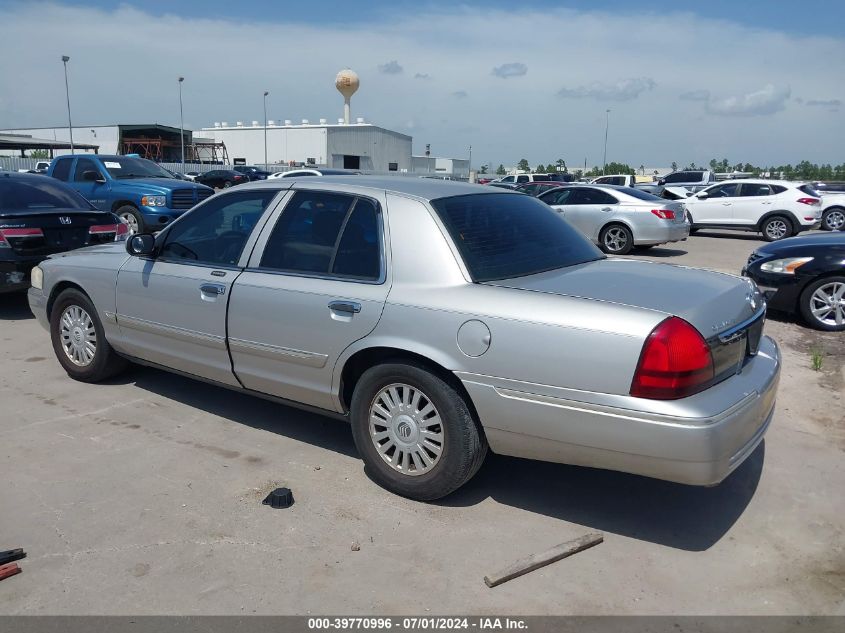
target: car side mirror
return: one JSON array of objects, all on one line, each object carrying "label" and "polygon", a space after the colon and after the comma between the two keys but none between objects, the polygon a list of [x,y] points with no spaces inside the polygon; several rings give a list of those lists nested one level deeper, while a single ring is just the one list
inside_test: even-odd
[{"label": "car side mirror", "polygon": [[152,255],[155,250],[155,237],[151,234],[135,234],[126,241],[126,250],[129,255],[137,256]]},{"label": "car side mirror", "polygon": [[98,171],[92,170],[87,170],[83,172],[82,177],[83,181],[88,181],[102,183],[106,183],[105,179]]},{"label": "car side mirror", "polygon": [[[703,191],[697,194],[696,193],[696,197],[700,199],[705,199],[709,198],[710,194],[707,192]],[[690,194],[688,195],[692,195],[694,194]]]}]

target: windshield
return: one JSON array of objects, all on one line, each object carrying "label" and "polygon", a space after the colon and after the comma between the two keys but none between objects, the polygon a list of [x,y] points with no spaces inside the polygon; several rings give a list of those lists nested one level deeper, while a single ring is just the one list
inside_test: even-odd
[{"label": "windshield", "polygon": [[535,198],[519,195],[495,194],[473,194],[430,201],[455,243],[475,283],[529,275],[600,259],[604,257],[590,241],[572,227],[557,213]]},{"label": "windshield", "polygon": [[153,162],[145,159],[129,157],[116,156],[101,159],[110,176],[116,179],[139,178],[166,178],[171,179],[174,177],[164,169]]},{"label": "windshield", "polygon": [[91,211],[95,209],[90,203],[74,190],[60,184],[56,181],[47,177],[30,179],[4,178],[0,177],[0,212],[11,211],[42,210],[54,209]]}]

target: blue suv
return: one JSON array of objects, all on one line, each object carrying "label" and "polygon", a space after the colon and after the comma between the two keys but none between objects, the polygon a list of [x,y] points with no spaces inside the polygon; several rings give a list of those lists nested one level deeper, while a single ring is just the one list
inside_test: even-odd
[{"label": "blue suv", "polygon": [[77,154],[57,157],[51,162],[47,175],[67,183],[102,211],[111,211],[127,223],[132,233],[154,232],[163,228],[186,211],[214,194],[214,190],[204,185],[191,183],[173,178],[169,173],[152,161],[132,156]]}]

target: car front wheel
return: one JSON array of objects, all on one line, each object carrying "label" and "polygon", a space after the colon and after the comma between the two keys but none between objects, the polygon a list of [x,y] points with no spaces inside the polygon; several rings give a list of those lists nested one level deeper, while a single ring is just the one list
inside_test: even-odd
[{"label": "car front wheel", "polygon": [[354,440],[369,475],[378,484],[394,493],[420,501],[434,500],[449,494],[470,479],[481,466],[487,450],[487,443],[463,397],[455,388],[421,365],[397,362],[378,365],[366,370],[356,385],[351,404],[351,420]]},{"label": "car front wheel", "polygon": [[827,209],[824,214],[822,219],[821,226],[822,229],[830,231],[837,231],[845,229],[845,209],[836,207],[838,208]]},{"label": "car front wheel", "polygon": [[845,331],[845,276],[834,276],[820,279],[808,285],[801,295],[799,302],[800,311],[806,322],[813,328],[826,331]]},{"label": "car front wheel", "polygon": [[50,330],[52,343],[57,359],[70,377],[83,382],[99,382],[115,375],[127,367],[128,362],[114,352],[105,337],[101,321],[93,304],[85,294],[75,289],[64,290],[57,298],[50,314]]}]

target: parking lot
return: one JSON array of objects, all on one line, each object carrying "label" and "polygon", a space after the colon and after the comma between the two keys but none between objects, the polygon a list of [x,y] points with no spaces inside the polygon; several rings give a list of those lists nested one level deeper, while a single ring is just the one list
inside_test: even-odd
[{"label": "parking lot", "polygon": [[[813,331],[787,318],[772,314],[765,331],[780,344],[784,363],[775,418],[764,444],[726,482],[715,488],[694,488],[618,473],[491,456],[473,481],[444,500],[426,505],[397,497],[374,485],[365,474],[346,424],[154,370],[139,367],[106,384],[88,385],[70,381],[55,360],[48,335],[34,320],[22,294],[0,301],[0,319],[3,323],[0,378],[0,443],[4,460],[0,547],[25,547],[24,573],[0,585],[1,614],[197,614],[416,613],[611,614],[845,614],[845,411],[845,336]],[[702,232],[683,242],[635,254],[636,258],[736,273],[759,241],[755,235]],[[593,531],[604,533],[604,544],[493,589],[487,588],[481,578],[519,558]],[[260,504],[265,495],[280,484],[293,489],[294,507],[278,511]],[[811,369],[812,349],[824,352],[821,371]]]}]

